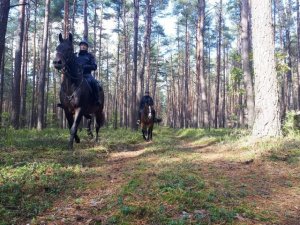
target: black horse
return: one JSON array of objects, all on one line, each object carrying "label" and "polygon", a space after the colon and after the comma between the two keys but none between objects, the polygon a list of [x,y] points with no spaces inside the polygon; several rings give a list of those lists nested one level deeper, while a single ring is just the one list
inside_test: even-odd
[{"label": "black horse", "polygon": [[98,141],[98,133],[100,128],[104,123],[104,115],[103,111],[104,101],[104,93],[102,87],[99,88],[100,104],[96,106],[91,87],[83,76],[83,71],[80,65],[76,61],[76,56],[74,53],[72,33],[67,39],[63,39],[61,34],[59,34],[59,44],[56,49],[56,55],[53,63],[55,68],[61,71],[62,75],[62,80],[60,92],[60,100],[61,102],[60,107],[64,110],[70,131],[69,149],[73,149],[73,144],[74,138],[77,144],[80,142],[77,132],[78,126],[83,116],[85,116],[88,120],[88,131],[89,135],[92,135],[91,128],[91,124],[92,114],[94,114],[96,119],[96,141]]},{"label": "black horse", "polygon": [[154,118],[153,109],[151,105],[148,105],[147,102],[142,110],[141,115],[141,125],[143,137],[146,141],[148,141],[152,140],[152,134],[154,122]]}]

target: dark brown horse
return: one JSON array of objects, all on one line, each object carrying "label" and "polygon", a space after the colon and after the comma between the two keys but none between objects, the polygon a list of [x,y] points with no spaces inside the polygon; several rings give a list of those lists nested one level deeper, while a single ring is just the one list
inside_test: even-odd
[{"label": "dark brown horse", "polygon": [[59,44],[56,49],[56,54],[55,58],[53,62],[55,68],[61,71],[62,75],[62,80],[60,92],[60,99],[61,103],[60,107],[64,110],[68,123],[70,131],[69,149],[73,149],[73,142],[75,138],[76,143],[80,142],[77,132],[78,126],[83,116],[85,116],[88,120],[88,133],[92,136],[91,128],[91,124],[92,114],[94,114],[96,119],[96,141],[98,141],[98,133],[100,128],[104,122],[104,115],[103,111],[104,101],[104,94],[102,86],[99,91],[100,101],[100,106],[95,104],[94,96],[91,88],[87,81],[83,76],[82,68],[78,65],[76,61],[76,57],[74,53],[72,33],[68,35],[70,36],[66,39],[63,39],[61,33],[59,36]]},{"label": "dark brown horse", "polygon": [[143,137],[146,141],[148,141],[152,140],[152,134],[154,122],[154,118],[153,109],[151,105],[145,104],[144,108],[142,109],[141,116],[141,125]]}]

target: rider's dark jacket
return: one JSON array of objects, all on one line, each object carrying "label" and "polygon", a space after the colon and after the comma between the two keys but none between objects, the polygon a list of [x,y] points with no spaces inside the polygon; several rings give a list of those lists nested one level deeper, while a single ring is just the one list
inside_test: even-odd
[{"label": "rider's dark jacket", "polygon": [[148,95],[145,96],[144,95],[140,102],[140,106],[139,108],[140,110],[143,109],[146,103],[151,106],[155,105],[154,104],[152,97],[151,97]]},{"label": "rider's dark jacket", "polygon": [[83,74],[91,74],[91,71],[93,71],[97,69],[97,64],[96,64],[94,56],[90,53],[84,50],[80,50],[80,52],[76,54],[77,56],[77,63],[83,67]]}]

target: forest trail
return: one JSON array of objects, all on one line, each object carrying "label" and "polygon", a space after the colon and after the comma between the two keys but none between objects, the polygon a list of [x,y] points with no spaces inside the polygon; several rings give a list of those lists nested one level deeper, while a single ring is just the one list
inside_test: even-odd
[{"label": "forest trail", "polygon": [[[300,224],[300,167],[288,164],[284,161],[272,161],[258,153],[255,157],[256,150],[251,151],[235,148],[222,143],[208,140],[201,141],[182,138],[170,133],[166,141],[156,140],[150,143],[134,144],[126,147],[118,146],[112,151],[108,153],[104,162],[93,167],[94,174],[83,179],[84,188],[74,189],[63,195],[55,202],[51,208],[37,217],[34,223],[41,224],[197,224],[196,213],[201,214],[203,224],[282,224],[295,225]],[[208,215],[213,215],[209,210],[201,208],[188,211],[188,208],[178,210],[176,200],[172,204],[164,198],[148,195],[148,189],[152,190],[153,181],[160,183],[161,171],[172,171],[184,180],[184,176],[200,176],[205,183],[205,188],[210,191],[214,190],[213,198],[217,205],[240,210],[231,222],[221,221],[210,219]],[[157,222],[151,219],[152,214],[145,212],[127,212],[124,206],[127,200],[127,206],[137,207],[151,205],[157,201],[166,207],[166,215],[176,221],[184,221],[181,223]],[[176,187],[181,181],[176,178],[172,185]],[[186,201],[183,197],[180,201]]]}]

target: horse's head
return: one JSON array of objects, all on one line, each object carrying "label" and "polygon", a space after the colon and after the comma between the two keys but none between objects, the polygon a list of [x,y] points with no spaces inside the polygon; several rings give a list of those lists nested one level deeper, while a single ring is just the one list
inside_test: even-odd
[{"label": "horse's head", "polygon": [[66,67],[68,60],[72,58],[74,53],[73,42],[73,37],[71,33],[70,33],[68,38],[63,40],[62,35],[63,34],[59,34],[59,42],[60,42],[56,49],[56,53],[55,57],[53,61],[53,64],[56,69],[60,70]]}]

